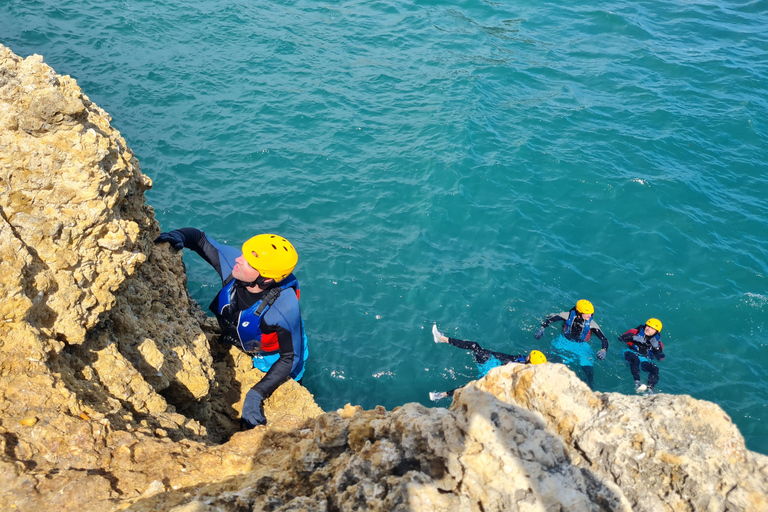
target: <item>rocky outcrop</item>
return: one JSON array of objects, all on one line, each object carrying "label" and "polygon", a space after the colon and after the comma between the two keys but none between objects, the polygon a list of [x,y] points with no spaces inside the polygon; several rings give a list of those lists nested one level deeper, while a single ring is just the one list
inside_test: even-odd
[{"label": "rocky outcrop", "polygon": [[483,379],[472,383],[456,394],[449,411],[408,404],[391,412],[381,409],[366,411],[350,406],[307,423],[306,429],[264,437],[270,453],[247,473],[213,484],[138,500],[128,509],[134,511],[167,510],[176,512],[230,510],[325,510],[552,511],[768,511],[768,457],[745,450],[741,434],[717,405],[683,396],[626,396],[614,393],[594,393],[563,365],[548,364],[539,366],[509,365],[495,369]]},{"label": "rocky outcrop", "polygon": [[[107,510],[143,494],[211,480],[248,469],[254,448],[249,442],[231,451],[217,446],[239,430],[238,417],[244,394],[262,376],[241,353],[210,347],[216,328],[187,295],[183,262],[167,245],[156,247],[151,241],[160,231],[143,194],[151,185],[107,114],[88,99],[70,77],[56,75],[37,55],[22,59],[0,45],[0,298],[0,473],[0,510],[26,510],[54,505],[63,510]],[[322,412],[305,389],[289,382],[266,403],[267,417],[277,426],[293,425]]]},{"label": "rocky outcrop", "polygon": [[350,407],[323,414],[306,390],[292,381],[281,386],[265,407],[270,426],[239,433],[237,420],[245,392],[263,376],[242,353],[217,346],[215,325],[188,296],[180,254],[151,242],[160,231],[143,194],[151,184],[105,112],[88,100],[71,78],[58,76],[36,56],[22,59],[0,45],[0,298],[0,510],[90,511],[403,510],[768,511],[768,457],[747,451],[740,433],[718,406],[683,396],[632,397],[609,393],[593,393],[563,365],[506,365],[458,392],[450,409],[430,409],[411,403],[391,411]]}]

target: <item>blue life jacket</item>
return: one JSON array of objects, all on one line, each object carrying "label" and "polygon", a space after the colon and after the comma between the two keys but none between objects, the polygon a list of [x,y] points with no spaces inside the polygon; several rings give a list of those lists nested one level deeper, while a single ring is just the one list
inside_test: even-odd
[{"label": "blue life jacket", "polygon": [[[216,316],[222,329],[220,340],[223,343],[239,345],[242,350],[252,355],[257,352],[253,359],[254,366],[267,374],[272,366],[280,357],[277,333],[262,333],[260,327],[262,321],[279,298],[280,294],[289,288],[293,288],[298,301],[300,294],[298,283],[294,275],[290,274],[277,286],[269,289],[263,294],[262,299],[243,311],[224,311],[233,302],[235,281],[232,276],[232,271],[237,263],[237,259],[242,253],[240,249],[221,244],[206,235],[206,239],[217,251],[220,268],[219,273],[223,281],[223,287],[210,305],[210,309]],[[294,357],[290,376],[298,381],[302,378],[308,356],[308,345],[303,320],[299,315],[298,324],[290,322],[291,314],[286,317],[281,305],[285,302],[279,301],[267,322],[272,321],[272,314],[282,316],[290,325],[283,326],[291,330]],[[298,303],[288,306],[299,308]]]},{"label": "blue life jacket", "polygon": [[[267,290],[262,298],[247,309],[239,313],[236,331],[241,347],[246,353],[253,354],[262,349],[262,333],[260,327],[261,321],[263,317],[283,290],[293,287],[298,297],[299,293],[297,280],[292,274],[277,286]],[[224,308],[230,304],[233,298],[234,292],[235,279],[231,279],[218,294],[216,312],[217,316],[222,315]],[[267,351],[272,351],[277,347],[263,347]],[[303,320],[302,322],[302,338],[303,336]],[[301,357],[301,352],[296,355]]]},{"label": "blue life jacket", "polygon": [[477,362],[478,374],[478,378],[482,378],[492,369],[498,367],[502,365],[501,361],[497,358],[492,356],[488,360],[481,364]]},{"label": "blue life jacket", "polygon": [[478,378],[484,377],[492,369],[501,366],[510,362],[522,363],[526,363],[526,357],[524,356],[515,357],[510,360],[508,358],[507,362],[503,362],[495,356],[491,356],[490,358],[483,363],[475,362],[478,369]]},{"label": "blue life jacket", "polygon": [[591,322],[591,317],[589,320],[585,320],[581,334],[578,340],[571,340],[571,328],[576,317],[577,313],[575,309],[571,309],[568,320],[564,323],[563,332],[567,339],[573,341],[586,342],[590,340],[591,334],[590,326]]}]

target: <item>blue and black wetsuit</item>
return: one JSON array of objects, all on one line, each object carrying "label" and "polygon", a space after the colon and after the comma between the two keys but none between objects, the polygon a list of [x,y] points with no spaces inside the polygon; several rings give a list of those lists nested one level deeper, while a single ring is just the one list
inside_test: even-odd
[{"label": "blue and black wetsuit", "polygon": [[[224,285],[210,307],[216,316],[222,331],[219,341],[226,345],[236,344],[243,350],[271,363],[258,367],[267,373],[252,389],[264,399],[268,398],[280,385],[290,378],[301,379],[307,354],[306,342],[300,313],[298,284],[292,274],[279,283],[259,293],[247,291],[247,284],[233,279],[231,274],[236,259],[242,254],[241,250],[221,244],[210,238],[196,228],[182,228],[168,233],[181,239],[185,248],[192,249],[217,270]],[[273,288],[281,288],[278,297],[257,316],[258,305],[266,299],[272,299],[277,293],[269,295]]]},{"label": "blue and black wetsuit", "polygon": [[585,320],[573,307],[570,311],[558,313],[547,318],[541,325],[543,330],[552,323],[560,321],[564,322],[563,329],[560,337],[555,338],[552,342],[552,347],[560,356],[566,364],[577,361],[585,375],[585,380],[591,389],[593,385],[594,373],[593,367],[594,361],[594,353],[589,343],[592,333],[602,342],[602,349],[607,350],[610,343],[594,320]]},{"label": "blue and black wetsuit", "polygon": [[635,329],[631,329],[619,336],[619,340],[626,343],[627,347],[624,352],[625,360],[629,363],[631,374],[636,382],[640,382],[640,370],[648,372],[648,387],[653,389],[659,380],[659,369],[657,365],[651,361],[654,359],[660,361],[664,359],[663,346],[658,332],[653,336],[646,336],[644,332],[645,325],[641,325]]},{"label": "blue and black wetsuit", "polygon": [[[478,378],[482,378],[493,368],[504,365],[511,362],[518,363],[526,363],[526,357],[522,355],[511,355],[499,352],[492,351],[485,349],[475,342],[462,340],[453,338],[448,338],[448,342],[454,346],[471,351],[474,360],[478,368]],[[458,387],[454,389],[446,392],[448,396],[452,396]]]}]

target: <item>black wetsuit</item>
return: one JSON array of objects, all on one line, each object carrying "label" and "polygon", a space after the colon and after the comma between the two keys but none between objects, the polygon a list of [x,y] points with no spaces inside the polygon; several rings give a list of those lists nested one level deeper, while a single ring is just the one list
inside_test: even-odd
[{"label": "black wetsuit", "polygon": [[[479,378],[483,377],[491,369],[511,362],[518,363],[522,363],[526,362],[526,357],[522,355],[512,355],[488,350],[482,347],[477,343],[472,341],[468,341],[452,338],[448,338],[448,342],[452,345],[472,352],[473,358],[478,367],[479,374]],[[460,388],[456,388],[446,392],[448,396],[453,396],[454,392]]]},{"label": "black wetsuit", "polygon": [[627,348],[624,352],[625,360],[629,363],[631,374],[636,382],[640,382],[640,370],[648,372],[648,387],[653,389],[659,380],[659,367],[650,360],[655,359],[659,361],[663,360],[665,356],[659,334],[652,336],[646,336],[644,333],[645,326],[643,325],[628,331],[620,336],[619,340],[627,344]]}]

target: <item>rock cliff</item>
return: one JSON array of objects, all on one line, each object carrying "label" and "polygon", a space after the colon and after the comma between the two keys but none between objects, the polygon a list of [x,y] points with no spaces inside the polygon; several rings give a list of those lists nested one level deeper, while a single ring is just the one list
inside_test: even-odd
[{"label": "rock cliff", "polygon": [[151,242],[160,231],[143,194],[151,185],[106,113],[89,100],[70,77],[56,75],[37,55],[22,59],[0,45],[0,298],[0,509],[86,511],[124,510],[223,511],[278,510],[602,510],[671,511],[768,510],[768,457],[746,450],[740,433],[718,406],[683,396],[632,397],[609,393],[593,393],[562,365],[504,366],[458,392],[450,409],[430,409],[411,403],[391,411],[351,407],[323,414],[307,390],[289,381],[265,404],[270,426],[238,433],[238,414],[246,391],[262,376],[240,352],[218,348],[215,324],[188,298],[181,255]]}]

